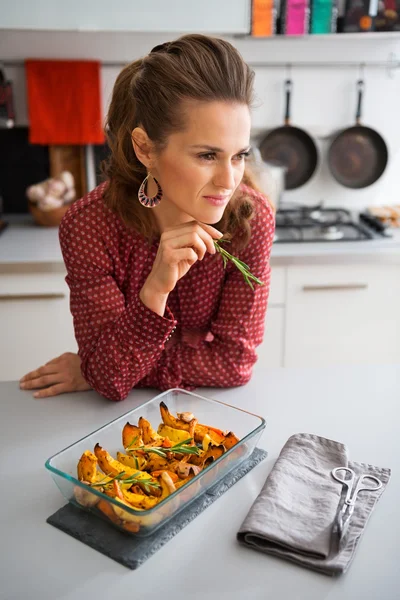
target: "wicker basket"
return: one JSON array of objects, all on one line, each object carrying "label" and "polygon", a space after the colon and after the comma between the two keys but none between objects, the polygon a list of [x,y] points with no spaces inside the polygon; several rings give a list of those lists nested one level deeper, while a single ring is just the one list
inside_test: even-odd
[{"label": "wicker basket", "polygon": [[48,211],[44,211],[38,208],[38,207],[35,203],[28,201],[29,210],[33,217],[34,221],[37,225],[48,227],[58,227],[63,217],[73,203],[66,204],[58,208]]}]

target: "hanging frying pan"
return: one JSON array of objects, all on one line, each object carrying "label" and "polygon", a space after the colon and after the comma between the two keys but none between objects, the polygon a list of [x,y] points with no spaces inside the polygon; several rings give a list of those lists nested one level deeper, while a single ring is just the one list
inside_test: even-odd
[{"label": "hanging frying pan", "polygon": [[357,83],[358,99],[355,125],[340,132],[333,141],[328,152],[328,162],[331,173],[336,180],[345,187],[356,189],[365,188],[376,182],[382,175],[387,165],[388,159],[388,151],[386,143],[380,134],[372,128],[361,125],[361,113],[364,88],[364,81],[360,79]]},{"label": "hanging frying pan", "polygon": [[315,144],[312,138],[303,130],[290,124],[290,103],[293,84],[289,78],[285,83],[286,107],[285,114],[284,125],[269,132],[260,144],[259,148],[262,157],[265,161],[282,165],[286,168],[285,189],[294,189],[303,185],[311,178],[314,173],[318,163],[318,152]]}]

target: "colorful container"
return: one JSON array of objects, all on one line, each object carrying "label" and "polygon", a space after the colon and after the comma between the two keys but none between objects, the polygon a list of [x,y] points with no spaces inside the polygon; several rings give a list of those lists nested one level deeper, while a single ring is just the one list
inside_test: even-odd
[{"label": "colorful container", "polygon": [[281,21],[282,34],[289,36],[305,35],[309,33],[310,13],[310,5],[309,0],[282,0]]},{"label": "colorful container", "polygon": [[337,25],[338,9],[336,0],[312,0],[311,9],[311,34],[322,34],[335,33],[337,29]]}]

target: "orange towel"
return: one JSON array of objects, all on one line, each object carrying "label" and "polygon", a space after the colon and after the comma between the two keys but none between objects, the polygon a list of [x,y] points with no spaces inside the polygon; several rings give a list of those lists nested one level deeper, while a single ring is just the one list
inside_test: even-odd
[{"label": "orange towel", "polygon": [[104,144],[104,134],[102,124],[100,85],[100,63],[95,61],[35,60],[30,59],[25,62],[27,82],[28,108],[30,127],[29,141],[33,144],[75,145],[94,144]]}]

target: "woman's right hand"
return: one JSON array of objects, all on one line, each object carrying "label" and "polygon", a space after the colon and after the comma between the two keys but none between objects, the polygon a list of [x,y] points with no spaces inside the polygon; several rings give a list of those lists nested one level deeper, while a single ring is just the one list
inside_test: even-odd
[{"label": "woman's right hand", "polygon": [[20,381],[20,388],[24,390],[29,390],[34,389],[38,390],[33,395],[36,399],[58,395],[62,393],[90,390],[91,386],[85,380],[81,372],[81,358],[76,354],[68,352],[58,357],[53,359],[39,368],[25,375]]},{"label": "woman's right hand", "polygon": [[196,221],[192,221],[172,228],[167,229],[162,233],[158,250],[152,269],[140,293],[141,300],[150,308],[162,316],[164,313],[166,301],[169,293],[174,289],[176,284],[189,270],[197,260],[202,260],[206,252],[215,253],[214,239],[219,239],[224,235],[213,227]]}]

